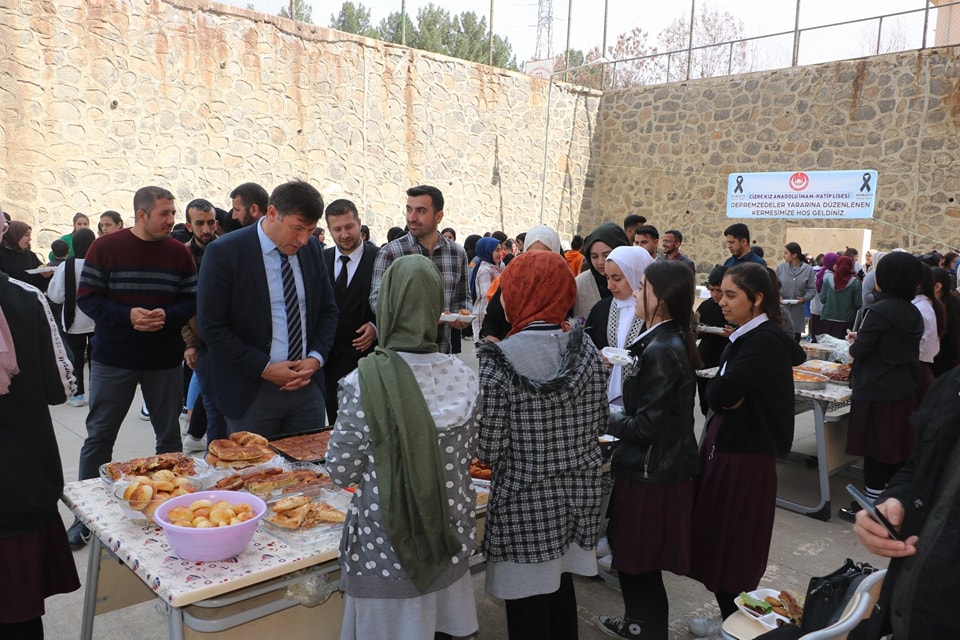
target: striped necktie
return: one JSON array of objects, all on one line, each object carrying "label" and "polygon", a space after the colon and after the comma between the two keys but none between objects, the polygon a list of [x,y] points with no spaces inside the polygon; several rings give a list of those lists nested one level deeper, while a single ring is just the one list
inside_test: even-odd
[{"label": "striped necktie", "polygon": [[287,320],[288,342],[288,360],[297,361],[303,358],[303,347],[302,328],[299,303],[295,280],[292,269],[289,264],[287,255],[280,253],[282,282]]}]

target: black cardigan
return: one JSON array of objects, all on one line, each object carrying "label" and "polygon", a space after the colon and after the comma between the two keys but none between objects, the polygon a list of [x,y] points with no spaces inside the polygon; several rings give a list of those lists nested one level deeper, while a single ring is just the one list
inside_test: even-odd
[{"label": "black cardigan", "polygon": [[0,510],[0,537],[19,535],[45,526],[58,516],[58,504],[64,484],[61,461],[48,406],[66,401],[66,392],[53,346],[51,327],[37,294],[9,281],[7,275],[0,273],[0,305],[10,327],[20,373],[13,375],[8,395],[0,395],[0,423],[4,437],[4,449],[11,453],[0,469],[0,485],[18,488],[6,491],[4,509]]},{"label": "black cardigan", "polygon": [[[706,394],[710,409],[723,415],[723,422],[716,439],[716,448],[721,451],[787,454],[792,446],[794,429],[794,388],[792,367],[805,361],[805,354],[798,344],[773,321],[768,320],[731,343],[722,355],[720,367],[724,372],[708,384]],[[742,399],[742,403],[737,409],[724,409],[738,403]]]}]

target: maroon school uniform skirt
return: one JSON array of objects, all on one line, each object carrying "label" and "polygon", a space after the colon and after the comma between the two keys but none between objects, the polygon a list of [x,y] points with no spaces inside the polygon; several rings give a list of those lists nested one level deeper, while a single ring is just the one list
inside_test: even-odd
[{"label": "maroon school uniform skirt", "polygon": [[13,537],[0,537],[0,624],[23,622],[41,617],[45,613],[44,600],[48,596],[75,591],[81,586],[62,521],[58,514],[48,524],[37,530]]},{"label": "maroon school uniform skirt", "polygon": [[913,449],[916,429],[909,423],[909,418],[918,406],[914,397],[900,400],[884,401],[852,400],[846,450],[848,454],[869,457],[886,464],[900,464],[908,459]]},{"label": "maroon school uniform skirt", "polygon": [[709,590],[736,593],[755,589],[766,569],[773,528],[776,503],[777,481],[775,457],[773,453],[737,453],[712,450],[723,421],[723,414],[713,415],[700,448],[701,472],[696,485],[691,550],[691,577],[703,583]]},{"label": "maroon school uniform skirt", "polygon": [[658,570],[666,570],[678,575],[687,575],[690,567],[690,541],[694,486],[692,480],[673,484],[659,484],[616,477],[610,503],[611,517],[607,532],[613,555],[612,568],[630,574],[640,574]]}]

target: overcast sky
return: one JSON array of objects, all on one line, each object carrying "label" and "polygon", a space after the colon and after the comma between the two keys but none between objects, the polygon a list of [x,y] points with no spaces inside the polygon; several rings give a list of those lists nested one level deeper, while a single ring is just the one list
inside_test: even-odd
[{"label": "overcast sky", "polygon": [[[606,0],[608,9],[608,45],[613,43],[618,35],[639,26],[655,38],[660,31],[676,19],[690,14],[690,0],[659,1],[651,0]],[[801,0],[800,28],[923,8],[926,0]],[[796,0],[695,0],[697,8],[710,7],[728,11],[743,21],[746,37],[794,29]],[[508,39],[520,65],[536,54],[538,0],[494,0],[494,32]],[[602,42],[604,0],[572,0],[571,48],[586,51]],[[553,0],[553,53],[563,52],[566,40],[569,0]],[[837,49],[836,58],[849,57],[842,48],[847,44],[844,40],[863,40],[862,32],[877,31],[876,21],[870,25],[860,25],[843,33],[835,32],[824,38],[825,47]],[[435,4],[455,15],[469,10],[489,17],[490,0],[435,0]],[[328,27],[331,14],[338,13],[343,3],[339,0],[306,0],[312,7],[312,22]],[[391,12],[400,11],[402,0],[365,0],[362,4],[371,10],[372,21],[375,26]],[[256,10],[276,15],[289,0],[219,0],[237,6],[253,4]],[[428,4],[428,0],[406,0],[406,10],[415,18],[418,9]],[[915,28],[915,36],[919,39],[919,29]]]}]

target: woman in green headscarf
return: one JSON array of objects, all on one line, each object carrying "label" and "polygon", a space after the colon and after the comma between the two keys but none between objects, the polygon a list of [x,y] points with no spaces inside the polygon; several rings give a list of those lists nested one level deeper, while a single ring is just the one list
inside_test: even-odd
[{"label": "woman in green headscarf", "polygon": [[467,561],[476,546],[475,497],[468,471],[474,436],[479,389],[477,375],[455,356],[439,353],[436,344],[437,323],[443,309],[443,288],[439,272],[429,259],[416,255],[397,258],[385,272],[376,308],[380,347],[359,362],[358,369],[340,380],[339,411],[327,455],[327,468],[333,480],[342,486],[357,485],[340,542],[341,586],[347,594],[341,640],[411,639],[470,635],[478,629],[475,598]]}]

